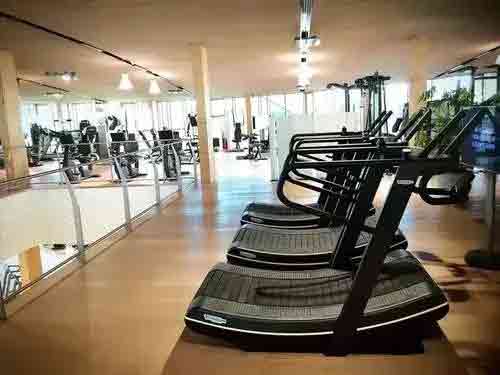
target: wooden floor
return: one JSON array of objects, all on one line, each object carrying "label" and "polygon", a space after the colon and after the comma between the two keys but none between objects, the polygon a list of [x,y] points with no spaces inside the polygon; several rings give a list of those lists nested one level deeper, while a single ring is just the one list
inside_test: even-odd
[{"label": "wooden floor", "polygon": [[[232,180],[226,176],[218,185],[194,188],[134,232],[39,298],[0,324],[0,368],[2,374],[107,374],[161,374],[184,328],[183,315],[193,295],[207,271],[216,261],[225,261],[225,251],[239,225],[241,210],[251,200],[273,200],[273,186],[262,179],[243,178]],[[469,208],[427,206],[417,197],[413,197],[401,226],[409,240],[410,248],[415,251],[445,290],[451,301],[451,313],[439,323],[471,374],[500,374],[500,274],[464,267],[463,256],[468,249],[478,247],[485,230],[480,218],[481,183],[478,178]],[[371,367],[376,368],[376,358],[372,358]]]}]

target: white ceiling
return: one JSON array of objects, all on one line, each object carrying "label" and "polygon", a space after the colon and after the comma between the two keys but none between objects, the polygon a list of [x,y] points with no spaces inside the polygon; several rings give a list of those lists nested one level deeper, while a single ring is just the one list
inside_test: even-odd
[{"label": "white ceiling", "polygon": [[[102,47],[170,78],[176,83],[192,90],[190,43],[202,43],[207,46],[212,97],[235,96],[293,90],[296,84],[297,56],[293,41],[298,28],[296,0],[106,0],[22,0],[2,0],[1,10]],[[321,45],[312,51],[313,87],[322,89],[328,82],[350,80],[376,70],[392,76],[395,81],[408,78],[416,44],[425,44],[427,53],[423,69],[430,76],[500,43],[500,2],[481,0],[384,0],[321,0],[316,2],[312,20],[312,30],[321,36]],[[0,48],[13,50],[20,76],[69,89],[81,95],[106,99],[124,97],[147,97],[148,77],[142,72],[132,72],[131,77],[136,86],[134,93],[124,94],[116,89],[120,74],[128,70],[127,66],[111,58],[26,26],[0,19]],[[45,71],[77,71],[81,79],[67,85],[59,79],[44,77]],[[36,96],[36,89],[22,85],[22,96]],[[165,92],[169,87],[165,82],[160,82]]]}]

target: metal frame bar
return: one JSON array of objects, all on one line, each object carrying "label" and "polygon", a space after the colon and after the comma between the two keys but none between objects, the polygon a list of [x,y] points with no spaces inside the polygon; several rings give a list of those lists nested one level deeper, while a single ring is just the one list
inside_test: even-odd
[{"label": "metal frame bar", "polygon": [[155,203],[159,208],[161,204],[161,196],[159,180],[158,168],[155,162],[152,162],[154,177],[154,181],[155,199]]},{"label": "metal frame bar", "polygon": [[495,232],[495,225],[496,217],[495,219],[496,209],[496,183],[497,185],[496,177],[497,177],[496,173],[485,171],[487,181],[486,186],[485,213],[485,220],[488,231],[486,245],[485,249],[489,252],[491,256],[498,256],[495,241],[496,237]]},{"label": "metal frame bar", "polygon": [[179,192],[182,192],[183,188],[182,179],[182,171],[180,158],[173,144],[168,144],[167,146],[171,147],[174,157],[175,167],[176,171],[176,175],[178,187]]},{"label": "metal frame bar", "polygon": [[[369,243],[356,272],[350,292],[334,325],[333,330],[336,334],[331,336],[328,354],[339,355],[344,355],[350,352],[354,343],[355,336],[368,301],[384,262],[385,254],[383,250],[390,241],[398,226],[413,191],[414,184],[421,170],[416,164],[411,163],[399,167],[383,208],[376,225],[375,232]],[[356,241],[357,236],[350,236],[346,234],[357,232],[358,236],[361,228],[360,224],[354,228],[362,219],[358,203],[356,209],[344,229],[337,247],[337,252],[334,256],[332,266],[337,267],[345,262],[346,239],[351,240],[355,237]],[[380,171],[371,176],[368,192],[362,195],[362,214],[366,213],[384,173]],[[413,184],[399,183],[399,181],[412,181]]]},{"label": "metal frame bar", "polygon": [[81,213],[80,207],[73,187],[67,175],[66,171],[60,172],[60,173],[65,183],[72,205],[73,216],[74,222],[75,235],[77,244],[78,252],[83,253],[85,248],[82,222]]},{"label": "metal frame bar", "polygon": [[127,180],[124,175],[120,164],[119,157],[114,157],[113,161],[115,165],[117,173],[118,173],[122,189],[124,209],[125,222],[125,226],[128,232],[132,231],[131,224],[131,218],[130,201],[129,196],[128,185]]},{"label": "metal frame bar", "polygon": [[3,297],[4,296],[0,295],[0,320],[6,320],[7,318],[7,314]]}]

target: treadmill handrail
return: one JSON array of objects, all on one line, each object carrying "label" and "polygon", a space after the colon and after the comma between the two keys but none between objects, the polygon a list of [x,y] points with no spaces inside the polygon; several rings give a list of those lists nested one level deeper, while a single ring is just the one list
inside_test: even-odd
[{"label": "treadmill handrail", "polygon": [[[360,137],[368,132],[362,131],[358,132],[331,132],[309,133],[300,133],[292,135],[290,142],[289,149],[292,149],[295,142],[301,138],[322,137],[333,137],[352,136],[356,134],[356,133],[360,135]],[[384,110],[376,118],[371,125],[370,130],[377,126],[379,122],[383,119],[387,112]],[[391,113],[392,115],[392,110]]]},{"label": "treadmill handrail", "polygon": [[417,128],[418,131],[419,126],[425,122],[423,119],[431,113],[430,109],[425,110],[421,109],[414,113],[403,127],[400,129],[395,138],[395,140],[399,140],[411,138],[416,130],[413,129]]},{"label": "treadmill handrail", "polygon": [[448,122],[436,136],[429,143],[420,153],[420,157],[426,157],[430,155],[430,154],[436,147],[441,146],[441,143],[446,136],[451,132],[461,119],[463,119],[467,113],[467,110],[461,109],[452,119],[448,121]]},{"label": "treadmill handrail", "polygon": [[370,140],[370,138],[376,137],[378,132],[382,129],[383,126],[388,120],[392,115],[392,111],[384,112],[383,115],[379,122],[374,125],[369,133],[362,133],[358,136],[354,136],[348,133],[341,134],[339,135],[335,134],[319,133],[309,133],[313,135],[308,136],[304,136],[300,135],[294,140],[290,142],[290,150],[295,148],[304,143],[312,143],[341,142],[345,143],[356,142],[361,143]]}]

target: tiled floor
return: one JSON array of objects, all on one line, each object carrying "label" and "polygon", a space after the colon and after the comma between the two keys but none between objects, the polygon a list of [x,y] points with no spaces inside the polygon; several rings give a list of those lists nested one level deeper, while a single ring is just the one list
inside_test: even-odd
[{"label": "tiled floor", "polygon": [[[273,186],[262,177],[234,179],[228,171],[217,186],[199,187],[185,193],[183,198],[175,202],[134,232],[0,325],[0,367],[5,374],[160,374],[184,327],[183,318],[186,308],[203,277],[214,262],[225,260],[225,251],[239,225],[241,210],[250,200],[269,200],[273,198]],[[496,374],[500,366],[500,286],[500,274],[466,267],[462,258],[468,249],[478,247],[485,230],[480,220],[481,181],[478,177],[469,207],[441,206],[428,206],[417,197],[413,197],[401,226],[410,241],[410,249],[417,251],[432,274],[446,291],[451,301],[451,312],[439,323],[471,374]],[[224,159],[233,168],[245,168],[245,164]]]}]

